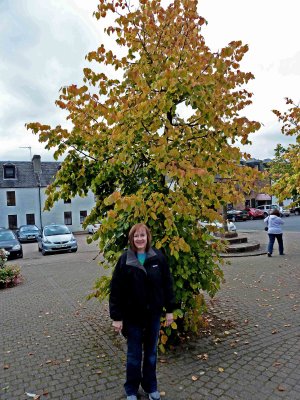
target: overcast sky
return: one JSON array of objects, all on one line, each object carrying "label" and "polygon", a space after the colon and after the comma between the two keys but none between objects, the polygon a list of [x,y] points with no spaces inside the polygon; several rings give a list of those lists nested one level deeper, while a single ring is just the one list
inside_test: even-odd
[{"label": "overcast sky", "polygon": [[[97,48],[105,39],[101,32],[100,23],[92,15],[98,0],[0,0],[0,160],[29,160],[30,150],[22,147],[31,147],[31,154],[40,154],[43,160],[53,160],[53,152],[45,150],[43,145],[23,126],[27,122],[37,121],[55,126],[59,123],[64,124],[64,116],[54,103],[62,86],[74,83],[81,84],[82,69],[86,64],[84,57],[88,52]],[[260,121],[263,125],[260,131],[251,136],[253,144],[245,148],[253,157],[262,159],[272,157],[277,143],[287,144],[291,139],[280,135],[280,127],[271,109],[285,109],[284,97],[290,97],[298,103],[300,99],[300,52],[299,29],[300,0],[253,0],[249,2],[238,0],[199,0],[199,13],[208,20],[208,26],[202,31],[207,43],[214,52],[235,40],[241,40],[249,45],[249,50],[242,63],[242,70],[255,74],[255,79],[246,88],[254,93],[253,104],[243,112],[248,118]]]}]

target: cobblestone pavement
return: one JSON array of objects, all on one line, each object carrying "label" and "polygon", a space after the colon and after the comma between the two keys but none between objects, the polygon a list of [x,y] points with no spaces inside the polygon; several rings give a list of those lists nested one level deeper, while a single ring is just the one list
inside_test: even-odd
[{"label": "cobblestone pavement", "polygon": [[[39,399],[67,400],[80,399],[85,400],[124,399],[123,386],[125,356],[123,339],[112,332],[106,304],[85,300],[94,280],[101,273],[95,258],[97,252],[96,247],[84,245],[85,237],[80,236],[80,252],[73,254],[58,254],[44,257],[37,252],[36,244],[24,244],[24,259],[17,262],[22,266],[24,282],[18,286],[0,291],[0,400],[33,399],[27,394],[37,394]],[[278,256],[277,248],[272,258],[264,256],[236,258],[230,259],[231,264],[224,267],[226,281],[215,299],[209,303],[211,314],[225,322],[221,332],[194,340],[166,356],[159,357],[158,376],[163,400],[201,400],[228,399],[253,400],[300,399],[300,320],[299,316],[300,260],[300,233],[285,233],[286,256]],[[266,244],[266,232],[249,232],[248,234]]]}]

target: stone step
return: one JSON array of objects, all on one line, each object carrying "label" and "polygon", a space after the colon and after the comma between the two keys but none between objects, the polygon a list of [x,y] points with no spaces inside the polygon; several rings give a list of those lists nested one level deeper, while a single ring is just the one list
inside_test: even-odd
[{"label": "stone step", "polygon": [[223,258],[231,258],[244,257],[248,257],[257,256],[266,255],[267,253],[266,249],[259,248],[259,249],[252,251],[243,252],[239,253],[222,253],[221,256]]},{"label": "stone step", "polygon": [[248,242],[248,238],[245,236],[237,236],[239,237],[228,238],[224,239],[229,243],[229,245],[241,243],[246,243]]},{"label": "stone step", "polygon": [[233,244],[227,246],[226,253],[240,253],[252,251],[257,250],[260,248],[260,243],[256,241],[252,241],[252,242],[237,243]]}]

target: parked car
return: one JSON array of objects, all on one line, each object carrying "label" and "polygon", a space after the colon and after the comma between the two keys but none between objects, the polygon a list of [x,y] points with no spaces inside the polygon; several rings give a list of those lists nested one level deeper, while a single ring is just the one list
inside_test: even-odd
[{"label": "parked car", "polygon": [[76,252],[78,248],[77,241],[73,234],[66,225],[60,224],[52,224],[44,227],[42,234],[38,239],[38,250],[42,252],[43,255],[54,252],[61,251],[67,251]]},{"label": "parked car", "polygon": [[8,252],[8,258],[23,258],[23,251],[22,246],[17,237],[13,231],[8,229],[1,229],[0,232],[0,248],[1,248]]},{"label": "parked car", "polygon": [[291,207],[290,212],[295,214],[296,215],[300,215],[300,206],[297,206],[292,208]]},{"label": "parked car", "polygon": [[246,221],[248,217],[247,216],[247,212],[246,212],[243,210],[236,210],[232,209],[227,211],[227,219],[230,221],[234,221],[232,222],[239,221]]},{"label": "parked car", "polygon": [[88,225],[88,233],[93,234],[100,228],[101,224],[99,223],[94,223],[96,224]]},{"label": "parked car", "polygon": [[279,209],[280,213],[280,216],[283,217],[289,217],[290,215],[290,210],[284,207],[280,207]]},{"label": "parked car", "polygon": [[243,211],[247,212],[247,215],[248,219],[252,220],[255,219],[265,218],[264,213],[264,211],[256,208],[247,208]]},{"label": "parked car", "polygon": [[20,242],[28,242],[37,241],[38,237],[40,234],[40,229],[35,225],[22,225],[17,231],[16,233],[18,238]]},{"label": "parked car", "polygon": [[277,205],[271,204],[267,204],[269,205],[265,205],[257,206],[256,208],[263,211],[264,212],[264,216],[267,217],[272,211],[272,210],[276,208],[279,209],[279,206]]},{"label": "parked car", "polygon": [[[210,222],[204,221],[200,221],[202,222],[199,222],[201,226],[205,227],[211,225],[209,226],[214,226],[218,228],[218,229],[222,229],[223,228],[223,224],[219,221]],[[235,232],[237,230],[236,225],[232,222],[228,221],[227,223],[228,231]]]}]

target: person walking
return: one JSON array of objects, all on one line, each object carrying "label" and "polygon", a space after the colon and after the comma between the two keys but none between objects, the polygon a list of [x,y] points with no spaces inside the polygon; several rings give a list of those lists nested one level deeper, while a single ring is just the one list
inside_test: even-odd
[{"label": "person walking", "polygon": [[114,270],[111,283],[109,301],[109,309],[113,327],[116,332],[121,333],[127,338],[126,380],[124,387],[128,400],[137,400],[137,395],[140,385],[150,400],[160,400],[160,394],[157,388],[156,366],[157,358],[157,349],[160,327],[160,320],[164,308],[166,312],[166,325],[169,326],[173,321],[173,312],[175,305],[172,276],[166,259],[161,251],[151,247],[151,232],[145,224],[140,223],[133,226],[130,230],[128,238],[129,248],[122,254],[117,263]]},{"label": "person walking", "polygon": [[279,248],[279,253],[280,255],[284,255],[283,239],[283,235],[282,226],[284,223],[281,217],[280,216],[280,212],[278,209],[274,209],[269,216],[264,219],[264,222],[267,224],[268,228],[268,232],[269,240],[267,252],[268,257],[272,256],[275,239],[277,239],[278,244]]}]

